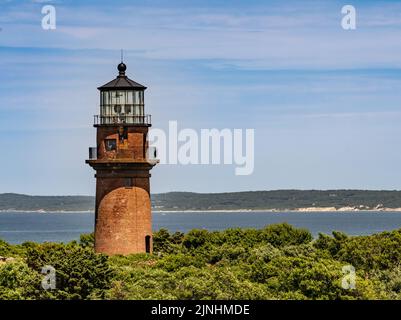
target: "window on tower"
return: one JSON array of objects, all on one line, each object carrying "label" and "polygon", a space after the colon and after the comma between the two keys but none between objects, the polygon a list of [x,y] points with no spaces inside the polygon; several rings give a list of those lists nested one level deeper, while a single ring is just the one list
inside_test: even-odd
[{"label": "window on tower", "polygon": [[132,108],[132,106],[130,105],[125,105],[125,114],[131,114]]},{"label": "window on tower", "polygon": [[124,183],[125,181],[125,187],[128,188],[132,188],[133,186],[132,178],[125,178]]},{"label": "window on tower", "polygon": [[116,139],[105,139],[105,145],[106,151],[111,151],[116,150],[117,146],[117,144]]},{"label": "window on tower", "polygon": [[116,105],[115,104],[114,109],[115,114],[120,114],[122,110],[122,109],[121,105]]}]

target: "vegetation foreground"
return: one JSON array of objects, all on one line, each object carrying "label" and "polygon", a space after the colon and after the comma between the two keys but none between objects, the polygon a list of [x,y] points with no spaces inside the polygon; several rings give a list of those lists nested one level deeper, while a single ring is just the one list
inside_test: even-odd
[{"label": "vegetation foreground", "polygon": [[[49,243],[39,244],[29,242],[19,245],[12,245],[0,240],[0,299],[397,299],[401,298],[401,230],[366,236],[351,237],[335,231],[332,236],[321,235],[315,240],[307,230],[297,229],[287,224],[270,225],[262,229],[230,229],[218,232],[209,232],[205,230],[193,230],[186,234],[178,233],[171,234],[163,229],[154,234],[154,254],[141,254],[109,257],[93,252],[93,235],[83,235],[79,242],[64,244]],[[46,291],[42,287],[42,281],[45,275],[40,272],[46,264],[56,269],[56,289]],[[356,271],[355,287],[344,288],[343,266],[352,265]]]}]

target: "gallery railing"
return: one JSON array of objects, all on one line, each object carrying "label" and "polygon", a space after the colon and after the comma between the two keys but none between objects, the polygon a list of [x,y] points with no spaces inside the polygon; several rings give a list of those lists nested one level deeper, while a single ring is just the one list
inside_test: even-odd
[{"label": "gallery railing", "polygon": [[[123,148],[119,149],[115,149],[115,157],[109,160],[118,159],[143,159],[148,161],[158,163],[157,155],[157,151],[156,147],[151,146],[146,148],[141,147],[137,147],[124,149]],[[98,149],[95,147],[89,147],[89,160],[98,160]]]},{"label": "gallery railing", "polygon": [[151,125],[151,115],[112,115],[108,116],[100,115],[94,115],[94,125],[116,125],[120,124],[141,125]]}]

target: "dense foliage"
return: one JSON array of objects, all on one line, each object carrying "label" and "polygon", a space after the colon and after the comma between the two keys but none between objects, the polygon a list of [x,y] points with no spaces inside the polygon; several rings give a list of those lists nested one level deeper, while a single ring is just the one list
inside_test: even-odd
[{"label": "dense foliage", "polygon": [[[342,190],[274,190],[270,191],[261,191],[226,193],[215,193],[205,194],[185,192],[174,192],[152,195],[152,206],[158,210],[222,210],[245,209],[262,210],[277,209],[281,210],[314,207],[355,207],[360,209],[391,208],[401,208],[401,191]],[[65,210],[69,211],[94,210],[94,197],[82,196],[31,196],[16,194],[0,194],[0,210],[37,210],[42,209],[48,211]]]},{"label": "dense foliage", "polygon": [[[93,252],[93,235],[83,235],[80,241],[63,244],[47,243],[43,244],[27,243],[12,246],[0,240],[0,299],[401,299],[401,230],[366,236],[350,237],[342,233],[334,232],[332,236],[321,235],[315,240],[307,230],[293,228],[289,224],[270,225],[262,229],[231,229],[220,231],[193,230],[186,234],[178,232],[172,234],[163,229],[154,234],[154,253],[109,257]],[[56,271],[56,289],[45,290],[40,286],[44,275],[40,270],[46,265],[52,265]],[[344,267],[351,265],[356,269],[355,287],[344,287]]]}]

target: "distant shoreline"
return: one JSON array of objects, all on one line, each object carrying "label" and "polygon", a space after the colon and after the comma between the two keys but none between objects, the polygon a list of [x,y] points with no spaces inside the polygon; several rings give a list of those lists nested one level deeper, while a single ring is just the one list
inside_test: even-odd
[{"label": "distant shoreline", "polygon": [[249,213],[255,212],[278,213],[285,213],[289,212],[294,213],[307,213],[338,212],[401,212],[401,208],[381,208],[365,209],[361,209],[349,207],[338,208],[328,207],[305,207],[307,208],[283,209],[233,209],[229,210],[225,209],[193,210],[152,210],[152,212],[162,213],[199,212],[211,213],[212,212],[251,212]]},{"label": "distant shoreline", "polygon": [[94,213],[94,210],[41,210],[43,209],[35,210],[18,210],[12,209],[8,210],[4,209],[1,209],[0,211],[0,215],[2,213],[39,213],[37,214],[46,213]]},{"label": "distant shoreline", "polygon": [[[184,210],[152,210],[153,213],[234,213],[239,212],[260,213],[264,212],[267,213],[337,213],[342,212],[347,213],[351,212],[360,213],[369,212],[373,213],[382,212],[401,212],[401,208],[384,208],[362,209],[351,207],[336,208],[332,207],[305,207],[307,208],[285,209],[212,209],[202,210],[198,209]],[[22,210],[8,209],[10,210],[1,209],[0,213],[31,213],[46,214],[51,213],[55,214],[60,213],[94,213],[94,210],[45,210],[41,209],[37,210]]]},{"label": "distant shoreline", "polygon": [[[213,212],[261,212],[270,213],[291,212],[298,213],[321,212],[401,212],[401,190],[340,190],[280,190],[213,193],[172,192],[160,194],[152,194],[152,211],[164,214],[179,212],[202,212],[206,213]],[[95,208],[95,197],[91,196],[35,196],[11,193],[2,193],[0,197],[0,212],[29,212],[48,213],[93,212]]]}]

